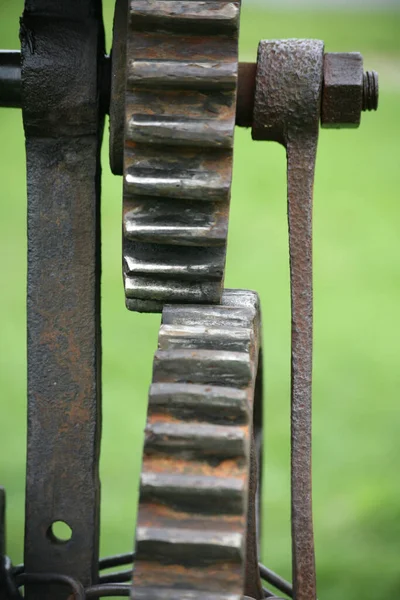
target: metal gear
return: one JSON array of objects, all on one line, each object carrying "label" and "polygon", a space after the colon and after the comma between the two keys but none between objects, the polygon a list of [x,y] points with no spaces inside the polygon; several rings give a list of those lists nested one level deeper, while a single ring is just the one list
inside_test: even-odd
[{"label": "metal gear", "polygon": [[259,438],[261,427],[261,363],[260,359],[261,327],[259,300],[256,293],[242,290],[224,290],[221,306],[168,306],[164,308],[157,351],[154,359],[152,384],[150,389],[136,537],[136,556],[132,598],[136,600],[186,600],[194,598],[206,600],[240,600],[244,594],[259,599],[264,596],[258,571],[256,523],[257,467],[255,439]]},{"label": "metal gear", "polygon": [[133,0],[129,3],[126,54],[123,233],[124,237],[123,265],[127,308],[143,312],[161,312],[165,303],[200,303],[211,304],[220,302],[223,286],[230,197],[238,70],[238,43],[240,3],[223,0]]}]

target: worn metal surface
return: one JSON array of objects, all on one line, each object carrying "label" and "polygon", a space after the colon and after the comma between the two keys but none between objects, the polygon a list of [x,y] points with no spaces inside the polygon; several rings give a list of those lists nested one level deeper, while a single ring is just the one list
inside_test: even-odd
[{"label": "worn metal surface", "polygon": [[18,51],[0,50],[0,107],[9,107],[20,108],[21,104],[21,77],[20,52]]},{"label": "worn metal surface", "polygon": [[127,307],[132,310],[158,313],[166,302],[216,303],[220,301],[223,285],[232,169],[233,135],[235,123],[240,2],[183,0],[130,0],[127,48],[125,148],[124,161],[124,272]]},{"label": "worn metal surface", "polygon": [[124,135],[125,92],[126,80],[126,49],[128,24],[127,26],[128,8],[129,0],[116,0],[115,7],[113,27],[113,40],[111,56],[110,101],[109,111],[110,115],[110,128],[109,149],[110,167],[114,175],[123,175]]},{"label": "worn metal surface", "polygon": [[363,76],[363,100],[362,111],[368,111],[377,110],[379,102],[379,84],[378,73],[375,71],[366,71]]},{"label": "worn metal surface", "polygon": [[[25,547],[25,567],[31,581],[42,572],[72,577],[86,587],[97,580],[99,524],[99,484],[98,467],[101,413],[100,282],[100,165],[99,156],[103,125],[99,107],[99,80],[104,47],[101,0],[26,0],[21,26],[22,54],[22,97],[27,159],[28,205],[28,424]],[[29,600],[65,600],[71,594],[65,586],[27,583],[25,597]],[[72,530],[71,540],[63,542],[54,535],[52,524],[58,521],[66,522]]]},{"label": "worn metal surface", "polygon": [[251,452],[253,431],[253,415],[261,410],[253,407],[255,399],[260,400],[260,394],[255,392],[260,341],[259,299],[255,293],[241,290],[224,290],[221,306],[165,306],[160,331],[158,349],[155,355],[145,438],[136,539],[136,555],[132,598],[154,600],[188,598],[239,600],[245,592],[258,600],[263,594],[258,570],[254,507],[257,484],[256,477],[255,453]]},{"label": "worn metal surface", "polygon": [[351,53],[327,53],[324,57],[324,83],[323,87],[321,121],[323,127],[344,128],[358,127],[360,125],[363,102],[363,80],[364,76],[363,63],[363,59],[360,53],[355,52]]},{"label": "worn metal surface", "polygon": [[326,128],[350,128],[359,127],[362,111],[377,110],[379,97],[378,74],[374,71],[363,72],[363,58],[358,52],[350,53],[327,53],[324,57],[324,78],[322,100],[321,125]]},{"label": "worn metal surface", "polygon": [[242,127],[252,127],[253,122],[254,101],[256,82],[257,63],[249,63],[239,63],[238,76],[237,104],[236,115],[236,125]]},{"label": "worn metal surface", "polygon": [[319,125],[323,74],[323,42],[316,40],[287,40],[281,41],[261,42],[259,48],[253,131],[253,139],[278,141],[287,148],[288,211],[292,318],[291,438],[292,544],[293,578],[295,600],[316,600],[315,566],[312,514],[311,455],[312,339],[312,205],[314,174]]}]

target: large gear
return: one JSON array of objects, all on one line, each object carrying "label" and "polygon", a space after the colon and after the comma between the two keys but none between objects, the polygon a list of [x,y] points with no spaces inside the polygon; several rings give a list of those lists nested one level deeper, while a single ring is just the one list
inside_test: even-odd
[{"label": "large gear", "polygon": [[127,308],[144,312],[160,312],[165,303],[219,303],[222,294],[225,264],[232,168],[233,142],[236,108],[240,3],[223,0],[132,0],[129,4],[126,70],[124,165],[124,276]]},{"label": "large gear", "polygon": [[132,598],[139,600],[188,600],[193,598],[207,600],[240,600],[244,594],[259,599],[263,594],[258,572],[256,522],[255,514],[257,483],[256,447],[253,441],[260,427],[261,403],[260,350],[261,327],[259,301],[257,293],[240,290],[224,290],[221,306],[168,306],[164,308],[157,352],[154,359],[152,384],[150,389],[136,537],[136,557]]}]

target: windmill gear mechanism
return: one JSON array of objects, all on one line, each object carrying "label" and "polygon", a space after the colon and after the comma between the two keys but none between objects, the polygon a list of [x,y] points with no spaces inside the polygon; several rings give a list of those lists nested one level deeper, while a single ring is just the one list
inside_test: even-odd
[{"label": "windmill gear mechanism", "polygon": [[[359,127],[362,111],[378,109],[378,79],[375,71],[365,73],[360,53],[326,53],[321,40],[266,40],[259,42],[257,63],[238,63],[241,2],[224,0],[116,0],[111,56],[105,54],[101,0],[26,0],[21,23],[21,50],[0,52],[0,106],[21,108],[26,142],[28,206],[28,411],[26,505],[24,563],[15,567],[7,556],[5,529],[5,491],[0,487],[0,600],[15,600],[26,596],[27,600],[61,600],[129,596],[134,600],[256,600],[285,597],[300,600],[317,600],[312,511],[311,460],[312,372],[312,212],[314,175],[319,128]],[[260,563],[263,385],[261,300],[255,291],[224,288],[235,126],[250,127],[254,141],[276,141],[286,148],[292,331],[291,376],[291,474],[292,584]],[[110,116],[110,168],[122,181],[123,276],[126,308],[142,313],[162,313],[149,394],[134,551],[99,560],[101,399],[100,230],[100,153],[105,114]],[[71,536],[63,540],[57,536],[57,523],[68,524]]]}]

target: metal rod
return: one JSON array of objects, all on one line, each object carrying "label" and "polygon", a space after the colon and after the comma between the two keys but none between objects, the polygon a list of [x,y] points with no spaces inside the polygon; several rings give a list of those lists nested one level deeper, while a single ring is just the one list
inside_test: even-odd
[{"label": "metal rod", "polygon": [[263,579],[276,588],[276,589],[292,598],[293,596],[293,588],[291,584],[276,573],[268,568],[264,564],[259,563],[259,567],[261,578]]},{"label": "metal rod", "polygon": [[85,590],[85,596],[87,600],[95,598],[110,597],[130,597],[131,587],[130,585],[112,584],[98,584],[100,585],[91,586]]},{"label": "metal rod", "polygon": [[19,51],[11,50],[0,50],[0,107],[21,108],[21,56]]},{"label": "metal rod", "polygon": [[135,553],[127,553],[125,554],[121,554],[100,559],[99,564],[99,570],[104,570],[120,566],[123,566],[134,562],[135,557]]},{"label": "metal rod", "polygon": [[100,576],[100,584],[117,583],[123,583],[131,581],[133,574],[133,569],[128,570],[124,570],[124,571],[108,573]]},{"label": "metal rod", "polygon": [[[47,590],[49,585],[54,584],[63,585],[72,590],[74,596],[74,600],[85,600],[85,592],[83,587],[80,582],[77,581],[73,578],[65,575],[48,573],[43,573],[39,574],[23,574],[18,576],[17,581],[18,587],[25,586],[28,584],[33,585],[47,586]],[[68,598],[70,597],[70,593],[68,591]]]}]

